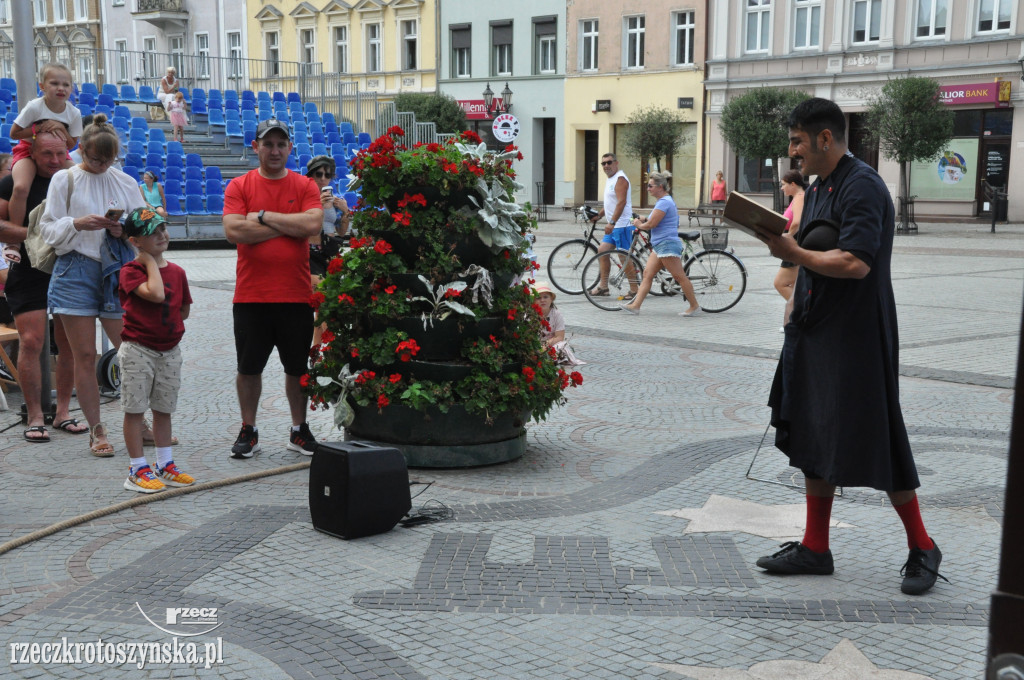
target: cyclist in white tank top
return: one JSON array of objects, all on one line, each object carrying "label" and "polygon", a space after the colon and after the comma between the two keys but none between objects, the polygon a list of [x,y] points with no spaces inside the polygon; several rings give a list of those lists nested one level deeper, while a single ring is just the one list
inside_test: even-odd
[{"label": "cyclist in white tank top", "polygon": [[[629,250],[634,228],[632,224],[631,186],[628,177],[620,170],[616,156],[612,153],[607,153],[602,156],[601,163],[602,169],[608,178],[604,194],[604,204],[594,221],[603,219],[606,223],[602,242],[599,248],[599,253],[616,249]],[[603,257],[600,261],[600,280],[596,287],[591,290],[591,295],[609,295],[607,284],[611,263]],[[624,297],[629,301],[635,295],[638,285],[637,276],[627,271],[630,282],[630,293]],[[627,270],[632,270],[633,266],[627,262]]]}]

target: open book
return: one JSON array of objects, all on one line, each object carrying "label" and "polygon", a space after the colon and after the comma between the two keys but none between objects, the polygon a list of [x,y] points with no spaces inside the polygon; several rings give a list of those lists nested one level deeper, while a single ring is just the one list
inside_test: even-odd
[{"label": "open book", "polygon": [[739,192],[734,191],[729,194],[723,214],[725,222],[742,230],[756,237],[759,233],[769,235],[780,235],[784,232],[787,222],[786,217],[763,206]]}]

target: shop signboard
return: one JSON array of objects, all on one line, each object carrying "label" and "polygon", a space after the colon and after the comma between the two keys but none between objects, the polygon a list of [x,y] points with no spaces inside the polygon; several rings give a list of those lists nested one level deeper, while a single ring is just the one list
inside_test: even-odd
[{"label": "shop signboard", "polygon": [[922,200],[957,200],[974,201],[977,183],[979,139],[954,139],[950,141],[948,149],[936,159],[910,163],[910,195]]},{"label": "shop signboard", "polygon": [[943,103],[949,105],[986,104],[998,107],[1008,107],[1011,91],[1011,83],[1007,81],[993,81],[995,82],[954,85],[940,85],[940,98]]},{"label": "shop signboard", "polygon": [[489,116],[483,99],[473,100],[460,100],[456,101],[464,111],[466,116],[467,120],[489,120]]}]

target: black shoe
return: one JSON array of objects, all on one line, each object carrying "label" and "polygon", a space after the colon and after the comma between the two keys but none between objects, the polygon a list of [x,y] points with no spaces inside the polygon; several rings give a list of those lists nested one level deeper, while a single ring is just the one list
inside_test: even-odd
[{"label": "black shoe", "polygon": [[833,558],[831,552],[815,553],[799,542],[793,541],[782,544],[781,550],[770,556],[760,557],[755,564],[770,573],[787,574],[829,575],[834,572]]},{"label": "black shoe", "polygon": [[245,459],[252,458],[254,454],[260,450],[260,446],[258,442],[259,437],[257,428],[243,423],[236,441],[232,447],[231,454],[231,458],[236,458]]},{"label": "black shoe", "polygon": [[290,434],[290,441],[287,446],[288,449],[299,452],[307,456],[312,456],[318,444],[308,428],[308,424],[304,422],[301,425],[299,431],[292,430]]},{"label": "black shoe", "polygon": [[930,589],[936,582],[937,578],[941,578],[948,583],[948,579],[937,572],[941,562],[942,556],[937,544],[933,541],[933,548],[929,550],[922,550],[918,548],[911,549],[907,560],[900,573],[904,576],[901,586],[901,591],[906,594],[917,595],[922,594]]}]

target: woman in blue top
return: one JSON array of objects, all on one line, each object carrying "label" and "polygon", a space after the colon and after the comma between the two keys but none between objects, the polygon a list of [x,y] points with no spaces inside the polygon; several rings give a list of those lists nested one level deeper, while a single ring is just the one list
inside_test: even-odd
[{"label": "woman in blue top", "polygon": [[157,178],[153,172],[146,170],[143,176],[144,183],[139,187],[147,207],[158,214],[166,220],[169,217],[165,207],[165,196],[162,186],[157,182]]},{"label": "woman in blue top", "polygon": [[644,268],[644,276],[636,295],[629,305],[620,305],[620,308],[632,314],[638,314],[643,301],[649,292],[656,274],[664,267],[680,285],[690,305],[686,311],[679,313],[683,316],[691,316],[699,310],[693,286],[687,277],[682,264],[682,242],[678,235],[679,220],[677,207],[669,192],[671,172],[651,172],[648,177],[647,190],[656,200],[656,204],[646,220],[637,218],[632,221],[636,228],[650,231],[653,250]]}]

